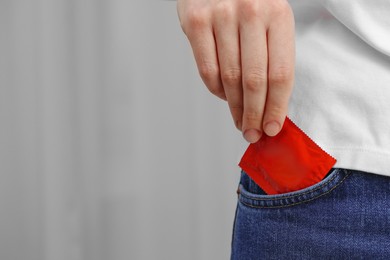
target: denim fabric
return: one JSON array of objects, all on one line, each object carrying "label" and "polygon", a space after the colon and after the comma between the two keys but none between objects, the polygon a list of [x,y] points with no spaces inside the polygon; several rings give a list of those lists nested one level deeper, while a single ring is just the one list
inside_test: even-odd
[{"label": "denim fabric", "polygon": [[274,195],[267,195],[252,180],[245,172],[241,172],[241,177],[238,189],[238,201],[233,230],[231,258],[240,260],[253,259],[390,259],[390,177],[363,172],[343,169],[334,169],[320,182],[310,187],[290,193]]}]

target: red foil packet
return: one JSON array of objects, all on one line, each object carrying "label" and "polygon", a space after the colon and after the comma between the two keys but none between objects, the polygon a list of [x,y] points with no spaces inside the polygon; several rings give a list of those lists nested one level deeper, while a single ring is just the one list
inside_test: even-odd
[{"label": "red foil packet", "polygon": [[299,190],[314,185],[324,178],[336,162],[336,159],[331,156],[323,150],[315,143],[300,129],[287,117],[281,131],[276,137],[270,137],[263,134],[260,140],[256,143],[249,145],[240,162],[239,165],[268,195],[285,193]]}]

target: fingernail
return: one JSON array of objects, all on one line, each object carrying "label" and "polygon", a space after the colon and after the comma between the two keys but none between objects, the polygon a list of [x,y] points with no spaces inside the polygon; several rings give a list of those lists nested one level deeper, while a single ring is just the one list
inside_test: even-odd
[{"label": "fingernail", "polygon": [[265,133],[269,136],[275,136],[279,133],[280,129],[281,129],[280,124],[275,121],[270,121],[272,122],[267,123],[264,128]]},{"label": "fingernail", "polygon": [[261,134],[258,130],[254,129],[249,129],[245,131],[243,137],[244,135],[245,140],[249,142],[250,143],[254,143],[258,141],[260,139],[261,135]]}]

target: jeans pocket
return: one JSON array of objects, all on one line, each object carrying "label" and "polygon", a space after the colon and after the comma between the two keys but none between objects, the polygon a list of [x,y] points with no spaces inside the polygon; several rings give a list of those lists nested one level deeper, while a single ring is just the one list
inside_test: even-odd
[{"label": "jeans pocket", "polygon": [[253,208],[279,208],[293,206],[312,201],[332,192],[336,188],[350,175],[350,172],[343,169],[333,168],[323,180],[313,185],[297,191],[287,193],[272,195],[267,195],[245,172],[241,171],[241,177],[239,186],[237,191],[238,195],[238,201],[245,206]]}]

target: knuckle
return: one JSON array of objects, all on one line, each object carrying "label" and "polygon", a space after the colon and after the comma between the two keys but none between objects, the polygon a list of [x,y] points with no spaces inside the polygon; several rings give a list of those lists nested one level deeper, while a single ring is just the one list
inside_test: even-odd
[{"label": "knuckle", "polygon": [[237,102],[238,103],[234,103],[230,104],[231,111],[232,110],[241,112],[243,111],[243,107],[242,104],[241,104]]},{"label": "knuckle", "polygon": [[199,73],[203,80],[208,81],[209,81],[218,76],[219,70],[217,65],[212,63],[204,63],[199,66]]},{"label": "knuckle", "polygon": [[271,71],[270,70],[269,77],[269,83],[272,85],[285,85],[290,82],[293,78],[293,70],[287,67],[278,67],[278,68]]},{"label": "knuckle", "polygon": [[242,14],[245,18],[249,19],[263,15],[267,15],[269,17],[276,18],[274,17],[280,17],[288,15],[292,15],[292,11],[290,5],[287,0],[260,1],[256,0],[240,0],[239,4],[239,8]]},{"label": "knuckle", "polygon": [[267,80],[267,76],[265,71],[263,70],[258,70],[249,73],[245,76],[243,84],[244,84],[244,88],[249,91],[258,91],[265,86],[266,86]]},{"label": "knuckle", "polygon": [[237,68],[230,68],[232,69],[227,69],[222,72],[221,74],[221,78],[224,83],[228,86],[234,86],[241,82],[241,70]]},{"label": "knuckle", "polygon": [[233,17],[234,9],[230,2],[222,1],[215,5],[214,13],[215,17],[224,21],[232,17]]},{"label": "knuckle", "polygon": [[187,12],[186,19],[183,23],[182,26],[186,31],[195,30],[202,28],[205,28],[203,27],[207,26],[208,21],[207,16],[205,11],[200,10],[197,8],[193,8]]},{"label": "knuckle", "polygon": [[270,4],[270,15],[275,16],[281,16],[290,15],[292,11],[291,12],[291,8],[289,4],[286,0],[278,0],[274,1],[271,1]]},{"label": "knuckle", "polygon": [[231,112],[233,116],[233,117],[240,118],[242,117],[243,110],[243,106],[241,104],[235,103],[237,104],[229,104]]},{"label": "knuckle", "polygon": [[262,113],[259,111],[253,110],[249,110],[251,111],[246,111],[243,116],[243,117],[246,122],[253,123],[260,122],[262,118]]},{"label": "knuckle", "polygon": [[240,9],[245,17],[251,17],[258,16],[258,15],[260,11],[259,5],[259,1],[253,0],[241,0],[240,3]]},{"label": "knuckle", "polygon": [[273,104],[272,106],[268,106],[267,108],[265,117],[267,117],[269,122],[270,121],[273,119],[278,120],[280,119],[281,115],[285,114],[286,109],[283,105],[279,104]]}]

